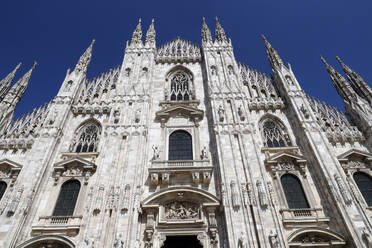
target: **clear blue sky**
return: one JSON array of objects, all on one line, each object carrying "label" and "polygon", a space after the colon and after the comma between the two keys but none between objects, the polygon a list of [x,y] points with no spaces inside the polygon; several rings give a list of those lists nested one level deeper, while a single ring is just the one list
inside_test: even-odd
[{"label": "clear blue sky", "polygon": [[60,86],[69,67],[73,68],[79,57],[89,44],[92,38],[96,39],[91,65],[88,71],[88,78],[92,78],[122,63],[125,43],[131,36],[140,16],[143,21],[143,29],[147,30],[152,18],[155,18],[158,46],[178,36],[200,45],[200,32],[203,15],[207,18],[207,23],[214,34],[215,22],[213,17],[218,16],[227,34],[232,40],[237,61],[251,66],[263,72],[270,73],[271,69],[267,60],[261,34],[265,35],[277,50],[285,62],[290,62],[297,77],[305,92],[342,109],[342,103],[331,83],[328,75],[318,56],[322,55],[341,72],[340,67],[335,59],[336,55],[340,56],[348,65],[359,73],[367,82],[372,83],[371,59],[372,55],[372,1],[316,0],[306,1],[293,0],[273,1],[260,0],[228,1],[205,0],[171,1],[160,0],[154,1],[95,1],[77,1],[1,0],[0,5],[1,12],[0,19],[1,32],[0,47],[0,77],[2,78],[13,69],[18,62],[24,62],[16,79],[31,67],[35,59],[39,63],[33,74],[28,88],[16,111],[17,115],[23,114],[53,98]]}]

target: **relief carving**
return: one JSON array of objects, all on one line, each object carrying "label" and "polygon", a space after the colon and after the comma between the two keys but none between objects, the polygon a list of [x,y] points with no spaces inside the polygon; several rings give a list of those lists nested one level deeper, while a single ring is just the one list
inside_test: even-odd
[{"label": "relief carving", "polygon": [[191,219],[195,219],[199,218],[200,205],[190,202],[183,201],[181,202],[176,201],[178,202],[171,202],[165,205],[165,218],[167,219],[180,220]]}]

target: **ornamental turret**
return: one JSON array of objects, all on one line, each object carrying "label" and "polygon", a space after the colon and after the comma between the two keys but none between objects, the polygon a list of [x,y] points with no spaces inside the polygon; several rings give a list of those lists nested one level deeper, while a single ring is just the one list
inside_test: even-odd
[{"label": "ornamental turret", "polygon": [[13,117],[15,109],[23,95],[28,85],[32,72],[36,66],[37,64],[35,61],[31,69],[21,78],[16,82],[5,96],[3,100],[0,104],[0,131],[4,130],[11,121]]},{"label": "ornamental turret", "polygon": [[19,63],[14,69],[13,71],[8,74],[5,78],[0,81],[0,103],[3,100],[6,94],[7,93],[12,81],[13,81],[15,75],[17,71],[21,65],[21,63]]},{"label": "ornamental turret", "polygon": [[342,61],[337,55],[336,58],[341,65],[343,70],[347,77],[352,87],[358,95],[366,100],[372,107],[372,90],[362,77],[355,72],[345,64]]},{"label": "ornamental turret", "polygon": [[323,57],[321,57],[322,62],[325,64],[333,84],[336,89],[338,93],[343,99],[344,105],[347,112],[353,121],[358,127],[366,136],[368,140],[368,143],[372,144],[372,109],[370,105],[367,100],[358,95],[350,84],[346,79],[331,66],[327,63]]},{"label": "ornamental turret", "polygon": [[145,45],[148,47],[156,47],[156,32],[154,26],[154,19],[152,19],[152,21],[147,31],[146,36]]},{"label": "ornamental turret", "polygon": [[228,43],[228,40],[226,34],[219,21],[218,17],[216,17],[216,27],[215,31],[216,41],[219,43]]},{"label": "ornamental turret", "polygon": [[212,44],[213,41],[212,38],[210,30],[207,25],[205,21],[205,17],[203,17],[203,23],[201,31],[202,43],[205,44]]},{"label": "ornamental turret", "polygon": [[82,56],[80,58],[76,66],[74,71],[77,73],[79,73],[81,72],[85,74],[86,73],[92,57],[92,52],[93,46],[95,42],[95,39],[93,39],[90,45],[86,50]]},{"label": "ornamental turret", "polygon": [[140,18],[135,30],[134,31],[132,35],[130,46],[131,46],[134,47],[132,46],[142,45],[142,33],[141,18]]}]

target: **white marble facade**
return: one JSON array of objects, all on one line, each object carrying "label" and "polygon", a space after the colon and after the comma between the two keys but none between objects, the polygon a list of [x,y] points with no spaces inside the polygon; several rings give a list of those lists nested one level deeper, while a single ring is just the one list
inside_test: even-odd
[{"label": "white marble facade", "polygon": [[[203,20],[201,47],[179,38],[161,46],[156,47],[154,21],[150,25],[143,40],[141,20],[137,25],[131,40],[127,44],[122,65],[92,80],[85,77],[92,56],[93,42],[80,58],[74,70],[69,70],[56,97],[47,104],[14,121],[13,111],[26,88],[34,67],[8,90],[19,65],[0,84],[0,186],[4,188],[0,203],[0,247],[29,248],[54,247],[109,248],[168,248],[167,237],[192,236],[198,240],[200,247],[223,248],[372,247],[372,209],[368,202],[368,183],[364,190],[355,181],[355,173],[372,176],[371,161],[372,91],[366,82],[339,59],[347,76],[347,80],[324,61],[333,83],[344,101],[350,120],[343,113],[305,94],[290,67],[284,64],[278,54],[264,37],[266,51],[272,67],[272,78],[235,61],[232,43],[217,19],[214,41],[208,27]],[[73,181],[80,186],[75,206],[69,214],[56,215],[62,185]],[[191,158],[182,160],[169,159],[173,153],[170,137],[175,131],[192,138]],[[286,179],[295,181],[302,187],[305,206],[296,208],[288,197],[285,184]]]}]

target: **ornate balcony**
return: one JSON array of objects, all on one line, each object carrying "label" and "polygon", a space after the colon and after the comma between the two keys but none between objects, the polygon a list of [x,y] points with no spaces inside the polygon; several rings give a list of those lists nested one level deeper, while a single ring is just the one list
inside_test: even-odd
[{"label": "ornate balcony", "polygon": [[307,208],[303,209],[281,209],[280,212],[282,216],[283,224],[288,227],[289,226],[299,226],[303,225],[314,224],[318,226],[323,226],[327,227],[327,223],[329,222],[329,218],[325,217],[322,208]]},{"label": "ornate balcony", "polygon": [[167,160],[165,161],[153,160],[149,169],[150,180],[153,185],[158,185],[161,180],[161,184],[170,184],[170,177],[176,178],[177,176],[186,174],[190,175],[190,181],[197,184],[201,182],[205,184],[209,184],[213,168],[210,164],[210,160]]},{"label": "ornate balcony", "polygon": [[38,236],[44,234],[56,233],[60,234],[64,234],[68,236],[76,236],[79,232],[79,231],[81,224],[82,216],[40,216],[37,225],[32,226],[32,235],[34,236]]}]

